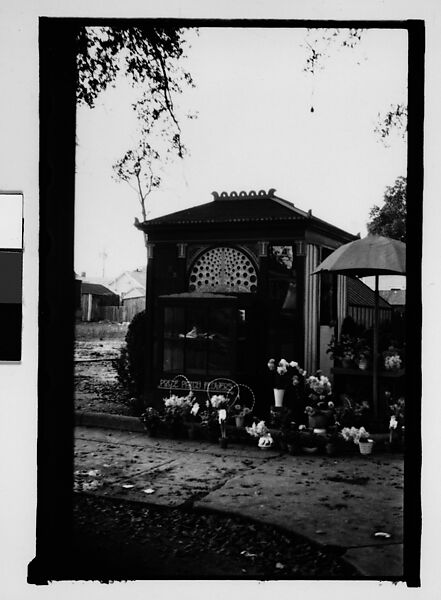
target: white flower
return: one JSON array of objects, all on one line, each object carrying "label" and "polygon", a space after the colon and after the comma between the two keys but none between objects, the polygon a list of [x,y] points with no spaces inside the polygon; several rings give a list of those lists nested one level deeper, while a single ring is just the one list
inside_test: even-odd
[{"label": "white flower", "polygon": [[291,361],[289,364],[290,367],[294,368],[298,367],[298,363],[294,361]]},{"label": "white flower", "polygon": [[280,375],[286,374],[287,370],[284,365],[279,365],[277,368],[277,373]]},{"label": "white flower", "polygon": [[218,411],[219,419],[219,423],[221,423],[226,420],[227,414],[225,409],[221,409]]},{"label": "white flower", "polygon": [[289,366],[288,360],[287,362],[286,360],[282,358],[279,362],[279,366],[282,366],[286,368]]},{"label": "white flower", "polygon": [[200,405],[197,403],[196,403],[192,406],[191,413],[195,416],[196,416],[200,408]]},{"label": "white flower", "polygon": [[334,409],[334,403],[331,401],[328,402],[328,407],[332,409],[333,407]]},{"label": "white flower", "polygon": [[398,422],[395,416],[392,416],[390,420],[389,427],[391,429],[396,429],[398,425]]}]

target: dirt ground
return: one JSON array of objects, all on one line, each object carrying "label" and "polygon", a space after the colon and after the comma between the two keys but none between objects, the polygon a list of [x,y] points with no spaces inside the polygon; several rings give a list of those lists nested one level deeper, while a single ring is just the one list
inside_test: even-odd
[{"label": "dirt ground", "polygon": [[112,361],[119,356],[120,349],[124,345],[128,324],[110,323],[77,323],[74,358],[75,376],[75,409],[83,411],[102,412],[114,414],[130,415],[131,411],[127,403],[127,395],[117,381],[117,374]]}]

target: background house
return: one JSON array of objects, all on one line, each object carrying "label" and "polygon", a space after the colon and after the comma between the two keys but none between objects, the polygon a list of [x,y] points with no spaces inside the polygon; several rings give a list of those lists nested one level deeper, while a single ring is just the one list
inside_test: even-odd
[{"label": "background house", "polygon": [[388,290],[380,290],[379,292],[380,296],[392,306],[393,311],[403,317],[404,317],[405,313],[406,299],[406,290],[402,289],[392,289]]},{"label": "background house", "polygon": [[82,281],[81,284],[81,321],[98,321],[102,320],[119,321],[118,309],[120,304],[120,297],[110,289],[102,284]]},{"label": "background house", "polygon": [[146,266],[133,270],[126,270],[115,278],[107,282],[107,286],[117,294],[120,296],[121,300],[123,300],[129,295],[129,297],[145,297],[146,283]]},{"label": "background house", "polygon": [[121,297],[121,305],[124,309],[121,313],[123,320],[130,322],[136,314],[145,309],[146,299],[146,266],[130,271],[125,271],[108,283],[108,287]]}]

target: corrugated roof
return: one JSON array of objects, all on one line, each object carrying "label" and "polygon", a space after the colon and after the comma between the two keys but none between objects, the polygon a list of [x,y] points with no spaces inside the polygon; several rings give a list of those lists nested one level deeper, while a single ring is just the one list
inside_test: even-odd
[{"label": "corrugated roof", "polygon": [[406,294],[405,290],[397,290],[391,289],[393,290],[380,290],[379,293],[381,297],[391,305],[395,306],[397,305],[402,306],[400,305],[405,305],[406,301]]},{"label": "corrugated roof", "polygon": [[116,295],[113,291],[103,285],[99,284],[86,282],[82,282],[81,287],[81,294],[104,295]]},{"label": "corrugated roof", "polygon": [[[360,306],[375,307],[375,291],[358,279],[356,278],[347,277],[347,301],[349,305],[356,306]],[[389,304],[380,295],[379,302],[379,308],[391,308]]]},{"label": "corrugated roof", "polygon": [[146,221],[138,226],[142,230],[148,231],[157,227],[175,225],[222,223],[260,222],[282,222],[304,220],[309,220],[313,223],[336,230],[355,240],[354,236],[312,215],[311,211],[306,212],[297,208],[290,202],[276,196],[272,188],[268,192],[260,191],[221,193],[213,192],[214,201],[195,206]]}]

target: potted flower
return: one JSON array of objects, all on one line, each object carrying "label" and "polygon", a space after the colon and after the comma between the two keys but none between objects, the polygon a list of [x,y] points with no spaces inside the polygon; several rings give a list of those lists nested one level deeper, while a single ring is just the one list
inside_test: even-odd
[{"label": "potted flower", "polygon": [[193,394],[190,392],[187,396],[180,397],[173,395],[164,399],[164,421],[170,436],[174,438],[179,437],[184,427],[184,422],[190,413],[193,405]]},{"label": "potted flower", "polygon": [[221,408],[218,412],[218,420],[221,432],[221,436],[219,439],[219,441],[221,448],[226,449],[227,447],[226,423],[227,416],[227,412],[225,408]]},{"label": "potted flower", "polygon": [[310,428],[315,429],[326,430],[330,422],[333,412],[334,404],[330,399],[332,392],[332,387],[328,378],[323,376],[319,370],[316,375],[308,377],[305,381],[305,388],[307,396],[307,400],[308,404],[305,409],[305,413],[308,418],[308,423]]},{"label": "potted flower", "polygon": [[386,370],[390,370],[394,371],[399,370],[402,368],[403,361],[402,356],[402,351],[391,344],[383,354],[384,366]]},{"label": "potted flower", "polygon": [[148,434],[152,437],[156,437],[161,421],[161,417],[159,412],[155,408],[151,407],[147,407],[140,417],[140,419],[144,426]]},{"label": "potted flower", "polygon": [[247,433],[253,437],[258,439],[258,444],[259,448],[266,449],[273,445],[273,440],[269,431],[265,424],[264,420],[257,422],[253,422],[252,426],[245,428]]},{"label": "potted flower", "polygon": [[331,358],[338,363],[340,363],[343,368],[352,368],[357,354],[356,349],[358,339],[348,334],[342,334],[338,340],[333,336],[326,352],[330,354]]},{"label": "potted flower", "polygon": [[405,420],[405,401],[404,397],[400,397],[395,403],[389,406],[391,414],[389,425],[389,440],[390,448],[393,450],[403,446],[404,442]]},{"label": "potted flower", "polygon": [[[203,429],[206,431],[209,441],[217,441],[219,438],[219,428],[220,424],[219,417],[219,411],[224,410],[226,415],[227,413],[229,403],[227,398],[223,394],[214,395],[206,401],[206,405],[205,410],[201,411],[199,415]],[[221,442],[224,444],[227,442]]]},{"label": "potted flower", "polygon": [[251,414],[251,409],[247,407],[243,406],[239,404],[235,404],[233,408],[233,414],[235,421],[236,427],[239,428],[243,428],[245,423],[245,419],[247,415]]},{"label": "potted flower", "polygon": [[369,347],[364,339],[358,338],[356,344],[356,353],[357,355],[356,360],[358,364],[359,369],[366,370],[370,367],[371,348]]},{"label": "potted flower", "polygon": [[366,431],[364,427],[357,428],[353,427],[349,428],[343,428],[341,432],[342,437],[347,441],[351,441],[355,444],[358,444],[359,448],[361,454],[367,455],[372,453],[373,443],[374,443],[372,439],[370,439],[370,434]]},{"label": "potted flower", "polygon": [[191,441],[197,438],[198,426],[201,422],[200,415],[200,405],[198,402],[194,402],[192,406],[190,411],[187,416],[187,426],[188,436]]},{"label": "potted flower", "polygon": [[275,359],[271,358],[268,362],[267,366],[272,376],[273,382],[274,397],[275,407],[280,408],[282,407],[286,389],[292,382],[293,376],[304,373],[299,368],[298,363],[294,361],[289,362],[282,358],[277,365]]}]

